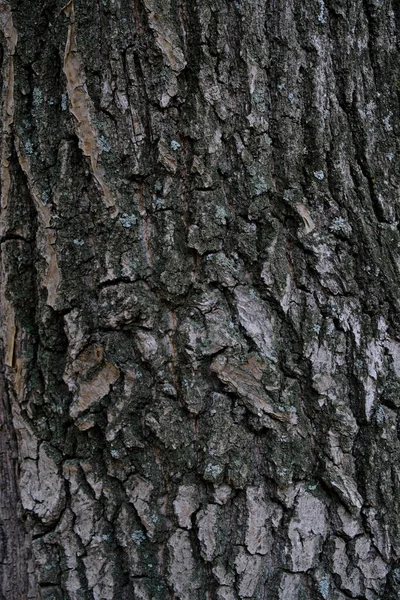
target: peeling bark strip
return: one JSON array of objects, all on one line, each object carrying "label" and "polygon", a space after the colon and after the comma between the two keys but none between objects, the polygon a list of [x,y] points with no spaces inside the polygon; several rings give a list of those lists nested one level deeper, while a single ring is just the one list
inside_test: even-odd
[{"label": "peeling bark strip", "polygon": [[[11,144],[10,140],[11,128],[14,117],[14,54],[18,36],[13,23],[11,10],[8,4],[0,2],[0,24],[2,33],[4,37],[3,48],[4,55],[2,69],[3,86],[2,93],[2,132],[1,155],[1,203],[0,226],[0,236],[2,239],[6,231],[6,214],[11,182],[9,164],[11,153]],[[1,305],[2,309],[1,322],[3,333],[5,356],[5,364],[10,367],[13,361],[15,337],[16,332],[14,310],[4,295],[4,288],[2,285],[1,294]]]},{"label": "peeling bark strip", "polygon": [[79,140],[79,145],[84,155],[90,157],[91,171],[102,192],[107,207],[112,208],[112,215],[116,217],[117,211],[114,198],[104,179],[104,170],[98,163],[101,147],[98,140],[98,133],[92,123],[90,113],[93,109],[90,97],[87,91],[83,60],[77,48],[76,33],[76,22],[74,0],[70,0],[63,10],[68,17],[70,21],[64,55],[64,72],[67,79],[67,88],[71,113],[77,121],[77,132]]},{"label": "peeling bark strip", "polygon": [[[0,401],[0,556],[1,594],[8,600],[168,600],[397,600],[400,596],[400,438],[400,262],[399,155],[400,9],[396,0],[274,0],[204,1],[162,0],[72,0],[65,6],[53,1],[0,0],[2,61],[1,222],[1,331],[6,395]],[[31,546],[29,554],[19,518],[20,505]],[[25,590],[12,592],[19,581]]]},{"label": "peeling bark strip", "polygon": [[37,212],[37,216],[40,227],[38,234],[38,245],[47,264],[42,280],[43,285],[47,291],[47,304],[53,308],[57,308],[57,295],[61,277],[56,254],[54,247],[56,235],[56,231],[51,226],[51,219],[52,213],[51,209],[42,202],[39,189],[33,178],[30,161],[23,154],[21,150],[21,142],[17,135],[15,137],[15,148],[21,168],[26,177],[27,185],[32,199]]}]

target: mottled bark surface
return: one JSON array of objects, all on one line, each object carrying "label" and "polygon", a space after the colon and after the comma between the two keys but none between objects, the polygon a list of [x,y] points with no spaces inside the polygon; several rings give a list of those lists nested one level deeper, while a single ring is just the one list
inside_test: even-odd
[{"label": "mottled bark surface", "polygon": [[[240,600],[292,600],[397,599],[400,594],[400,446],[399,442],[400,374],[399,98],[400,82],[399,41],[400,6],[397,0],[96,0],[51,1],[1,0],[2,94],[1,199],[1,316],[7,391],[0,440],[2,461],[0,537],[14,540],[11,548],[0,552],[2,580],[11,582],[10,555],[18,562],[26,545],[17,515],[22,507],[35,576],[14,596],[55,600]],[[18,441],[20,505],[13,499],[13,517],[3,501],[16,495],[13,430]]]}]

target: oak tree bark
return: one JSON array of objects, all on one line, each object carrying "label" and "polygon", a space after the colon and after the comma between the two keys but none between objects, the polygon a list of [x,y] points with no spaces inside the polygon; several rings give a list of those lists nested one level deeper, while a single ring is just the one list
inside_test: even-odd
[{"label": "oak tree bark", "polygon": [[0,0],[2,119],[1,158],[1,272],[0,499],[0,597],[9,600],[133,600],[292,600],[397,599],[400,595],[400,455],[399,432],[400,382],[399,47],[400,5],[398,0],[73,0]]}]

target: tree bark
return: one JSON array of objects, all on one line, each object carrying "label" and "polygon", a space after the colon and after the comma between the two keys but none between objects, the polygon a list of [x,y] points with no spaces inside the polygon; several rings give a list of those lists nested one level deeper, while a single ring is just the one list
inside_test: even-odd
[{"label": "tree bark", "polygon": [[71,0],[65,5],[58,0],[0,0],[2,73],[1,210],[1,302],[3,374],[0,391],[0,573],[3,598],[55,600],[240,600],[292,600],[397,599],[400,595],[400,470],[399,409],[400,405],[399,60],[400,4],[395,0],[201,0]]},{"label": "tree bark", "polygon": [[4,365],[1,365],[0,384],[0,519],[0,599],[5,600],[9,598],[24,598],[28,589],[29,581],[29,571],[27,567],[29,559],[29,542],[22,523],[17,480],[18,457],[17,446],[7,394],[5,387]]}]

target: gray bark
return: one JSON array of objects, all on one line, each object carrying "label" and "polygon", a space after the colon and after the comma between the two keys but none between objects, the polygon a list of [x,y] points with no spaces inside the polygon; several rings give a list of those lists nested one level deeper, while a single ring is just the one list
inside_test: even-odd
[{"label": "gray bark", "polygon": [[0,0],[2,67],[1,216],[1,310],[4,368],[1,372],[0,433],[0,572],[3,597],[81,600],[205,600],[298,600],[394,599],[400,596],[400,448],[398,430],[400,399],[399,63],[400,6],[396,0],[202,0],[70,0],[65,6],[58,0]]}]

